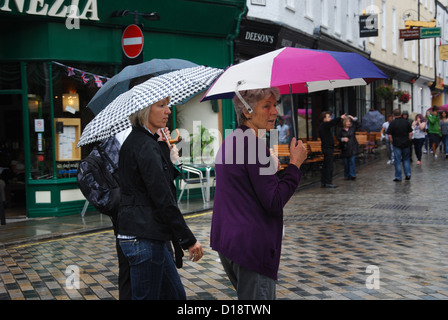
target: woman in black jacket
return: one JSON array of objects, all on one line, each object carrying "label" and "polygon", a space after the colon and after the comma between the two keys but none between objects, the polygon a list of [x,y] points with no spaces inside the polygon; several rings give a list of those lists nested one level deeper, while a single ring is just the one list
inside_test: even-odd
[{"label": "woman in black jacket", "polygon": [[[176,171],[170,159],[170,150],[166,139],[161,137],[160,128],[165,128],[170,113],[169,98],[166,98],[130,116],[133,129],[121,147],[119,159],[121,198],[120,207],[118,215],[118,236],[122,250],[129,261],[131,277],[132,298],[136,300],[151,299],[186,299],[185,291],[176,268],[181,267],[183,254],[182,249],[190,251],[190,260],[197,261],[203,256],[203,249],[188,227],[177,205],[176,196],[176,189],[173,182],[176,175]],[[167,246],[167,241],[172,241],[175,251],[176,267]]]},{"label": "woman in black jacket", "polygon": [[356,138],[356,131],[360,129],[360,125],[355,117],[348,115],[343,121],[343,126],[340,130],[338,134],[338,139],[341,143],[341,155],[344,161],[344,178],[347,180],[352,180],[356,179],[356,156],[359,152],[359,146],[358,142]]}]

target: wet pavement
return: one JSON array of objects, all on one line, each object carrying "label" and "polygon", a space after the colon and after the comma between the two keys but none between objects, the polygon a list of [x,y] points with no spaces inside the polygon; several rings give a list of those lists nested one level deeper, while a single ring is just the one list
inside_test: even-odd
[{"label": "wet pavement", "polygon": [[[285,231],[277,290],[278,300],[448,300],[448,201],[446,194],[448,183],[448,160],[444,158],[435,159],[430,155],[424,155],[421,166],[412,162],[412,177],[410,181],[394,182],[394,165],[387,165],[384,154],[374,156],[378,160],[357,168],[357,179],[353,181],[344,180],[342,175],[336,176],[333,182],[339,186],[335,189],[323,189],[308,176],[304,183],[285,208]],[[4,236],[4,231],[14,233],[14,222],[0,227],[1,241],[9,238],[9,245],[0,246],[0,300],[114,300],[118,298],[117,281],[117,265],[114,236],[107,224],[107,217],[88,212],[83,225],[78,216],[57,224],[55,218],[27,221],[40,227],[29,228],[30,236],[26,241],[26,228],[20,230],[25,236],[13,238]],[[208,247],[212,211],[202,207],[203,211],[185,215],[188,224],[205,249],[205,255],[198,264],[186,260],[180,273],[189,300],[236,300],[235,293],[223,270],[216,253]],[[73,267],[79,270],[79,289],[70,287],[67,280]],[[42,233],[36,236],[36,228]]]}]

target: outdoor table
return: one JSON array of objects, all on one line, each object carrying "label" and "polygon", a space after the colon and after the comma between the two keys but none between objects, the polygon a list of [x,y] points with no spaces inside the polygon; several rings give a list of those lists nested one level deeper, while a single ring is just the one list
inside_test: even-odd
[{"label": "outdoor table", "polygon": [[198,164],[188,164],[188,166],[190,166],[202,170],[200,169],[205,169],[206,175],[206,181],[205,198],[206,202],[209,202],[210,200],[211,177],[211,172],[213,168],[214,170],[215,165],[214,163],[210,164],[202,163]]}]

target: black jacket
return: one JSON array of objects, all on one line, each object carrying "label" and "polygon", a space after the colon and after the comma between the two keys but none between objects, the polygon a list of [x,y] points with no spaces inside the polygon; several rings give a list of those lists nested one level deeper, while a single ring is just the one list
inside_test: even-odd
[{"label": "black jacket", "polygon": [[[361,127],[358,121],[354,121],[353,120],[352,125],[348,130],[348,131],[343,128],[340,129],[337,136],[338,140],[341,144],[341,152],[342,150],[341,156],[344,157],[350,157],[359,154],[360,151],[358,142],[356,138],[356,133],[360,128]],[[341,142],[342,138],[349,138],[349,142]]]},{"label": "black jacket", "polygon": [[176,250],[180,245],[184,250],[195,244],[196,240],[186,223],[177,205],[176,196],[176,189],[173,182],[177,171],[170,160],[169,148],[165,142],[157,142],[158,134],[153,135],[143,127],[133,127],[133,129],[121,147],[119,159],[120,177],[121,199],[118,215],[118,234],[132,236],[154,240],[172,241]]},{"label": "black jacket", "polygon": [[319,136],[321,140],[322,149],[326,148],[327,149],[334,149],[334,143],[333,134],[331,128],[335,126],[340,122],[341,118],[337,116],[337,118],[330,120],[332,121],[326,122],[322,121],[319,127]]}]

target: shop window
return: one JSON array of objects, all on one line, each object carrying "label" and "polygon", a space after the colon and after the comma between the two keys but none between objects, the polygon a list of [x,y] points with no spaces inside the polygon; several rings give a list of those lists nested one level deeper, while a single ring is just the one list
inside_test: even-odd
[{"label": "shop window", "polygon": [[51,98],[49,89],[51,78],[49,72],[47,63],[42,62],[40,63],[31,63],[27,65],[28,97],[28,105],[30,132],[30,153],[31,179],[52,179],[54,174],[53,169],[53,163],[52,150],[53,146],[51,128],[51,107],[50,102]]},{"label": "shop window", "polygon": [[18,63],[1,63],[0,66],[0,90],[22,89],[21,88],[21,79],[20,64]]},{"label": "shop window", "polygon": [[[32,175],[34,179],[72,178],[76,177],[79,160],[88,155],[92,149],[92,145],[79,148],[75,148],[84,127],[93,119],[94,115],[86,106],[100,87],[95,83],[93,74],[109,77],[113,75],[114,66],[76,65],[69,65],[76,70],[88,70],[89,73],[82,78],[79,72],[68,72],[68,66],[57,64],[52,65],[50,77],[48,63],[29,63],[28,72],[29,102],[31,142],[31,155]],[[54,127],[54,133],[50,132]],[[52,86],[50,91],[50,80]],[[53,109],[51,115],[51,105]]]}]

